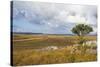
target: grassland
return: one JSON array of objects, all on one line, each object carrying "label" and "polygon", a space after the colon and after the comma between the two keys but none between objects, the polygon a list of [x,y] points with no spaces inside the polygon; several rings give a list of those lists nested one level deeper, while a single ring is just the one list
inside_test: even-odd
[{"label": "grassland", "polygon": [[[86,46],[84,47],[80,46],[76,46],[76,45],[78,41],[77,39],[79,38],[77,36],[73,36],[59,35],[35,35],[19,34],[15,34],[14,33],[12,42],[13,50],[13,64],[14,66],[23,65],[28,65],[33,64],[31,65],[45,64],[49,64],[64,63],[78,62],[91,61],[96,61],[97,59],[96,46],[95,48],[91,48],[91,46]],[[87,41],[92,41],[96,40],[96,36],[87,36],[85,37]],[[53,49],[47,50],[47,49],[45,50],[44,48],[48,47],[51,46],[55,46],[59,49]],[[44,49],[44,50],[40,50],[43,49]]]}]

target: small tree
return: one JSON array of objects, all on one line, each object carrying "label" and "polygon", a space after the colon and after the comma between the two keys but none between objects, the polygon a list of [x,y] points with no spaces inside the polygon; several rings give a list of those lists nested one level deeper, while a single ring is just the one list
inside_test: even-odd
[{"label": "small tree", "polygon": [[79,24],[77,25],[74,27],[73,27],[71,31],[79,37],[79,44],[83,44],[85,41],[85,40],[84,36],[88,34],[93,31],[92,27],[88,25],[83,24]]}]

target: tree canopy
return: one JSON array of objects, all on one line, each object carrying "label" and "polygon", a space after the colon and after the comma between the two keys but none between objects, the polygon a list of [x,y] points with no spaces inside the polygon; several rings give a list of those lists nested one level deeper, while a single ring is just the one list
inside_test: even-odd
[{"label": "tree canopy", "polygon": [[72,28],[72,33],[73,33],[79,36],[79,42],[77,43],[82,44],[85,42],[84,35],[86,35],[93,31],[92,27],[88,25],[83,24],[80,24],[76,25],[76,26]]},{"label": "tree canopy", "polygon": [[93,31],[92,27],[88,25],[83,24],[80,24],[76,25],[76,26],[72,28],[72,32],[77,35],[79,36],[83,36],[88,34]]}]

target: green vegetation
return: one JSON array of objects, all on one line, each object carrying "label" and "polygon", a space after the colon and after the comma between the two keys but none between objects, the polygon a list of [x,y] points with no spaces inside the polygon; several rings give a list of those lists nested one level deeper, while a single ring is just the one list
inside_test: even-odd
[{"label": "green vegetation", "polygon": [[92,27],[88,25],[83,24],[80,24],[76,25],[76,26],[72,28],[72,32],[78,36],[79,38],[79,44],[82,44],[86,41],[84,37],[86,35],[93,31]]}]

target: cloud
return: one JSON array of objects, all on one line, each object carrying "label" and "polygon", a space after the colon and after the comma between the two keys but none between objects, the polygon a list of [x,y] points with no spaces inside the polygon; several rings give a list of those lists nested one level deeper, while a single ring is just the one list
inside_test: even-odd
[{"label": "cloud", "polygon": [[[21,28],[26,29],[25,31],[29,30],[28,29],[32,31],[30,32],[34,32],[49,33],[56,33],[61,34],[59,33],[67,34],[71,34],[71,31],[69,30],[73,29],[71,28],[77,24],[82,23],[88,24],[92,26],[93,26],[94,30],[93,34],[97,32],[96,28],[97,30],[97,8],[96,6],[88,5],[79,5],[65,4],[57,3],[59,4],[53,3],[47,3],[41,2],[37,2],[27,1],[29,2],[23,1],[14,1],[13,8],[13,19],[16,20],[17,20],[17,22],[13,22],[19,27],[20,26],[19,30]],[[21,21],[22,22],[24,22],[25,26],[20,25]],[[19,21],[20,23],[18,23]]]}]

